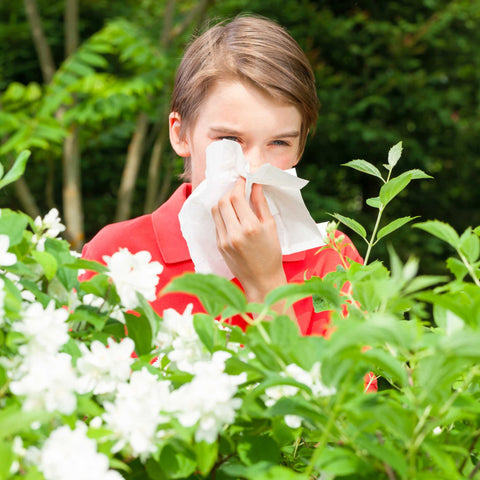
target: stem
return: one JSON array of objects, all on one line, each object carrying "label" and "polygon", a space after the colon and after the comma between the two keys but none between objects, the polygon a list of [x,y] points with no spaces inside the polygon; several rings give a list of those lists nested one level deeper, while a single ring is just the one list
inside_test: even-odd
[{"label": "stem", "polygon": [[[384,465],[385,471],[389,479],[390,480],[396,480],[396,476],[393,470],[390,465],[385,462],[384,461]],[[381,446],[382,444],[383,446],[384,442],[383,438],[380,432],[376,432],[377,437]]]},{"label": "stem", "polygon": [[[368,242],[368,246],[364,261],[364,265],[367,265],[370,254],[372,248],[375,244],[375,237],[377,233],[382,215],[385,208],[385,205],[381,204],[380,206],[375,225],[370,241]],[[388,183],[390,179],[392,171],[392,169],[390,169],[388,173],[387,179],[384,182],[384,184]]]},{"label": "stem", "polygon": [[480,287],[480,281],[475,274],[475,272],[472,266],[471,265],[459,249],[457,249],[457,252],[463,262],[467,268],[467,269],[475,284],[479,287]]},{"label": "stem", "polygon": [[468,455],[464,458],[460,466],[459,467],[459,473],[463,473],[463,469],[464,469],[468,459],[473,451],[477,442],[478,441],[480,437],[480,433],[477,433],[473,439],[473,440],[469,449]]},{"label": "stem", "polygon": [[385,206],[382,204],[379,209],[379,210],[374,228],[370,241],[368,242],[368,246],[364,261],[364,265],[367,265],[370,254],[372,248],[375,243],[374,240],[378,230],[380,222]]},{"label": "stem", "polygon": [[471,479],[473,479],[476,474],[480,469],[480,460],[475,466],[475,467],[470,474],[468,478]]},{"label": "stem", "polygon": [[306,476],[310,477],[317,461],[327,443],[330,432],[336,420],[341,407],[348,388],[351,382],[353,376],[353,372],[351,369],[343,384],[342,388],[335,401],[331,414],[329,415],[329,419],[320,439],[315,448],[315,450],[305,471]]}]

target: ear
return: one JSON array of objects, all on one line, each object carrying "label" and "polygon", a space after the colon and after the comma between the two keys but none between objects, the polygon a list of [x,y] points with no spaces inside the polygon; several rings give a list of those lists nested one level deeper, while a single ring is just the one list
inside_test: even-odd
[{"label": "ear", "polygon": [[181,157],[190,157],[190,151],[189,144],[185,135],[182,139],[181,132],[181,119],[180,115],[176,112],[171,112],[169,115],[169,132],[170,142],[172,147],[177,154]]}]

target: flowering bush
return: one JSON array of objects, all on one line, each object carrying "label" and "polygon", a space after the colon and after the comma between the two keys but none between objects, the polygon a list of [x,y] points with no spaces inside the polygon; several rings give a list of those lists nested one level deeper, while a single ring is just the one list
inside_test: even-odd
[{"label": "flowering bush", "polygon": [[[314,278],[301,285],[289,285],[273,291],[262,305],[248,304],[238,287],[217,276],[189,274],[177,279],[166,288],[195,293],[207,308],[206,315],[167,310],[159,317],[148,304],[163,269],[145,252],[133,254],[123,249],[106,260],[106,266],[80,259],[64,240],[54,237],[63,230],[56,211],[34,221],[21,213],[3,209],[0,218],[0,479],[157,479],[190,478],[302,480],[312,478],[460,479],[475,478],[480,469],[478,440],[480,436],[480,228],[458,235],[451,227],[436,220],[415,225],[448,242],[459,255],[446,261],[452,277],[417,276],[418,261],[410,258],[404,265],[391,249],[391,272],[379,262],[346,265],[322,279]],[[333,311],[330,338],[301,337],[293,321],[269,308],[283,298],[288,304],[310,295],[319,309]],[[421,177],[418,172],[395,182],[390,169],[376,204],[380,211],[410,180]],[[234,314],[255,316],[246,333],[224,321]],[[380,392],[366,395],[363,378],[369,370],[379,375]],[[357,223],[340,215],[336,217],[366,238]],[[79,272],[86,268],[98,274],[80,283]],[[328,248],[339,248],[343,236],[333,236]],[[350,166],[378,174],[364,162]],[[384,236],[406,219],[383,229]],[[340,292],[346,281],[352,286]],[[375,234],[367,243],[376,243]]]}]

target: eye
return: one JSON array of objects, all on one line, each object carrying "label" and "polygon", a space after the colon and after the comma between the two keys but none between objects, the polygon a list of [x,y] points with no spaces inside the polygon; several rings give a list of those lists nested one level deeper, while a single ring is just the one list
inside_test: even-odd
[{"label": "eye", "polygon": [[231,140],[237,142],[239,142],[240,141],[238,137],[232,136],[222,136],[217,138],[220,140],[224,140],[222,139]]},{"label": "eye", "polygon": [[289,146],[289,143],[283,140],[274,140],[271,142],[273,145],[282,146]]}]

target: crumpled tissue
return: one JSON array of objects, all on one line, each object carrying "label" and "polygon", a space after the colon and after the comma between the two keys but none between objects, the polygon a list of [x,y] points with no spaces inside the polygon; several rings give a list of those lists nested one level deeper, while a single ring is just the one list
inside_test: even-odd
[{"label": "crumpled tissue", "polygon": [[312,248],[319,247],[325,244],[325,233],[321,231],[309,213],[299,191],[309,182],[296,176],[295,169],[282,170],[269,164],[264,164],[251,174],[240,145],[235,141],[223,139],[210,144],[206,151],[206,171],[205,178],[193,191],[184,204],[179,214],[179,219],[182,233],[186,242],[197,273],[213,273],[231,279],[233,275],[216,246],[216,229],[210,210],[228,192],[233,188],[239,177],[246,178],[246,197],[249,199],[253,183],[262,184],[265,197],[276,223],[282,254],[287,255]]}]

